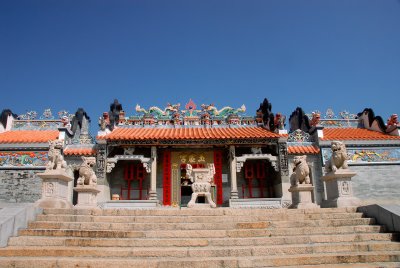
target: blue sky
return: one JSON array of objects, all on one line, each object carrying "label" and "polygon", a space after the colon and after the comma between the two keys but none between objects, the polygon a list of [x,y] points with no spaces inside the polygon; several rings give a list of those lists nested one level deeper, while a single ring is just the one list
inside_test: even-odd
[{"label": "blue sky", "polygon": [[247,115],[254,115],[259,103],[266,97],[272,102],[273,112],[282,112],[288,116],[299,105],[307,112],[317,109],[323,112],[329,107],[338,112],[345,109],[357,113],[369,106],[386,120],[391,113],[399,113],[400,71],[400,2],[395,0],[305,0],[187,1],[162,0],[124,1],[41,1],[1,0],[0,5],[0,109],[11,108],[17,115],[33,109],[41,112],[46,108],[52,108],[53,112],[65,109],[72,113],[82,106],[97,124],[97,119],[115,98],[119,99],[127,115],[133,114],[135,105],[164,107],[167,102],[184,104],[191,98],[198,104],[213,103],[218,107],[247,105]]}]

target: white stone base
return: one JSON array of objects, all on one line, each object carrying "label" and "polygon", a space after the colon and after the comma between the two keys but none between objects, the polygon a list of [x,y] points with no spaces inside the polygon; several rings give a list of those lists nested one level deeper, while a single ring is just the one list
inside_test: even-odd
[{"label": "white stone base", "polygon": [[69,199],[68,183],[74,179],[66,173],[62,168],[58,170],[46,170],[45,172],[37,174],[42,180],[42,198],[35,203],[38,207],[45,208],[72,208],[73,206]]},{"label": "white stone base", "polygon": [[46,209],[48,208],[65,209],[63,208],[68,209],[73,208],[73,206],[71,202],[66,200],[55,198],[42,198],[34,203],[34,204],[40,208]]},{"label": "white stone base", "polygon": [[327,200],[325,200],[323,206],[326,207],[344,207],[357,206],[361,204],[360,200],[353,196],[352,183],[351,178],[357,174],[347,169],[340,169],[335,172],[330,172],[321,178],[325,182],[327,195]]},{"label": "white stone base", "polygon": [[229,202],[229,207],[236,208],[256,208],[275,209],[282,208],[284,207],[283,202],[281,198],[249,198],[247,199],[230,199]]},{"label": "white stone base", "polygon": [[314,190],[314,186],[310,184],[300,184],[296,186],[291,186],[288,191],[291,192],[292,196],[292,204],[289,208],[305,209],[312,208],[319,208],[319,205],[316,204],[312,202],[312,191]]},{"label": "white stone base", "polygon": [[105,209],[153,209],[159,207],[159,203],[158,200],[112,200],[99,204],[99,207]]},{"label": "white stone base", "polygon": [[97,207],[97,194],[100,192],[95,185],[80,185],[74,188],[74,189],[78,194],[78,199],[77,203],[76,208],[93,208]]},{"label": "white stone base", "polygon": [[215,208],[209,205],[211,204],[203,203],[194,203],[193,206],[189,207],[186,208],[189,209],[200,209],[198,210],[210,209]]},{"label": "white stone base", "polygon": [[[216,204],[214,202],[211,197],[211,193],[209,192],[203,192],[199,193],[193,192],[195,193],[192,193],[191,200],[188,202],[187,207],[189,208],[193,208],[200,205],[201,206],[206,205],[210,208],[216,208]],[[196,201],[199,196],[204,196],[206,200],[205,199],[206,203],[204,204],[202,204],[196,203]]]}]

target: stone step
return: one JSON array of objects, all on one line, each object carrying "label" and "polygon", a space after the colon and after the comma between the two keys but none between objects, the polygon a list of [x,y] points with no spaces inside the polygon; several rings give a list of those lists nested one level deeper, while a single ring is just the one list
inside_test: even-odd
[{"label": "stone step", "polygon": [[[188,260],[176,260],[172,259],[160,260],[146,260],[142,262],[136,259],[120,260],[122,259],[102,259],[100,263],[97,259],[79,258],[71,260],[70,258],[62,258],[58,259],[54,258],[23,258],[19,257],[11,259],[5,259],[0,257],[0,267],[35,267],[52,268],[57,267],[61,268],[68,267],[91,267],[106,268],[113,267],[113,265],[125,267],[146,267],[153,268],[157,267],[162,268],[190,267],[197,268],[238,267],[257,267],[251,264],[254,262],[260,262],[258,258],[253,258],[249,260],[244,260],[240,258],[218,258],[208,259],[202,262],[199,258]],[[400,262],[372,262],[370,263],[356,263],[338,264],[328,263],[330,268],[341,268],[345,267],[358,268],[399,268]],[[265,266],[263,265],[258,267],[268,267],[295,268],[327,268],[326,264],[308,265],[297,265],[289,266],[273,265],[280,261],[279,257],[272,257],[268,262],[272,264]],[[390,256],[376,256],[382,259],[390,258]],[[376,258],[375,256],[367,255],[366,258]],[[330,255],[328,261],[335,257]],[[308,258],[306,259],[311,261],[315,258]]]},{"label": "stone step", "polygon": [[342,208],[326,208],[304,209],[295,209],[291,210],[287,209],[274,209],[270,210],[266,209],[240,209],[228,208],[206,209],[171,208],[155,209],[140,209],[136,210],[132,209],[58,209],[44,209],[43,214],[48,215],[83,215],[106,216],[186,216],[220,216],[224,215],[235,216],[248,216],[253,215],[257,216],[261,215],[284,214],[294,215],[305,214],[321,214],[344,213],[356,213],[356,207],[346,207]]},{"label": "stone step", "polygon": [[157,238],[191,238],[208,237],[212,238],[235,237],[260,237],[304,235],[323,234],[340,234],[363,233],[383,232],[384,228],[382,226],[361,225],[357,226],[320,227],[283,228],[253,229],[214,230],[160,230],[138,231],[106,230],[90,230],[68,229],[27,229],[18,231],[20,236],[60,236],[83,237],[125,238],[136,238],[140,237]]},{"label": "stone step", "polygon": [[0,257],[0,267],[39,267],[43,268],[52,267],[62,268],[67,267],[94,267],[98,268],[123,267],[173,268],[178,267],[203,268],[214,267],[278,267],[287,266],[298,267],[302,265],[325,265],[338,264],[350,264],[350,268],[352,264],[375,263],[396,263],[400,262],[400,251],[383,251],[379,252],[343,252],[339,254],[335,253],[294,254],[287,255],[261,256],[229,257],[210,257],[206,258],[202,257],[162,258],[115,258],[111,257],[107,258],[95,257],[75,257],[71,258],[58,256],[56,257],[18,257],[14,256],[6,257]]},{"label": "stone step", "polygon": [[[216,216],[184,216],[176,215],[172,217],[158,216],[103,216],[81,215],[61,215],[56,214],[38,215],[36,219],[38,221],[74,222],[104,222],[127,223],[137,222],[140,223],[176,223],[183,222],[204,223],[233,221],[237,222],[256,221],[267,221],[278,220],[282,221],[289,220],[293,220],[293,215],[285,213],[275,213],[277,214],[263,215],[252,215],[246,216],[238,215],[234,217],[226,215]],[[312,214],[297,214],[295,220],[311,220],[334,219],[349,219],[362,218],[363,214],[361,213],[331,213],[321,214],[316,213]]]},{"label": "stone step", "polygon": [[[400,266],[400,262],[374,262],[372,263],[357,263],[337,264],[329,264],[329,268],[350,268],[348,267],[355,268],[399,268]],[[327,268],[326,264],[318,264],[316,265],[299,265],[301,266],[296,265],[296,268]],[[280,268],[291,268],[294,266],[280,266]]]},{"label": "stone step", "polygon": [[[118,267],[135,268],[139,267],[156,268],[174,268],[178,267],[199,268],[215,268],[222,267],[229,268],[240,267],[244,268],[249,267],[292,267],[305,268],[309,267],[320,268],[339,268],[344,267],[367,268],[398,268],[400,263],[396,262],[384,261],[392,259],[398,259],[396,253],[388,254],[382,254],[364,253],[361,255],[355,255],[347,254],[341,257],[343,264],[335,264],[335,260],[339,257],[325,254],[321,254],[317,256],[311,255],[301,257],[301,263],[319,263],[314,265],[298,265],[298,256],[283,257],[279,256],[266,257],[262,258],[258,257],[234,258],[233,257],[200,259],[202,258],[178,259],[169,258],[161,259],[150,259],[142,260],[134,259],[106,258],[102,259],[94,258],[72,258],[42,257],[38,258],[26,257],[0,258],[0,267],[8,267],[25,268],[30,267],[53,268],[92,267],[101,268]],[[293,264],[289,266],[283,266],[279,263]],[[364,262],[369,260],[369,264]],[[359,260],[357,263],[352,262]],[[372,261],[377,259],[377,262]]]},{"label": "stone step", "polygon": [[256,246],[269,245],[300,244],[325,243],[376,241],[392,241],[399,237],[395,234],[385,233],[360,233],[358,234],[346,234],[340,235],[336,234],[330,235],[285,236],[242,238],[192,238],[172,239],[166,238],[162,239],[140,238],[120,238],[116,239],[112,238],[88,238],[50,237],[30,236],[10,237],[8,246],[70,246],[93,247],[172,247],[196,247],[219,246]]},{"label": "stone step", "polygon": [[253,229],[276,228],[291,228],[314,227],[348,226],[359,225],[369,225],[375,223],[375,219],[367,218],[358,218],[354,219],[317,220],[306,220],[300,221],[296,220],[292,221],[270,221],[250,222],[238,223],[230,221],[223,223],[172,223],[127,223],[91,222],[61,222],[37,221],[29,223],[28,227],[32,229],[68,229],[91,230],[123,230],[127,231],[138,230],[205,230],[213,229],[214,230],[225,229]]},{"label": "stone step", "polygon": [[282,228],[260,229],[253,229],[233,230],[227,231],[228,237],[249,237],[272,236],[285,236],[302,235],[325,234],[340,234],[363,233],[375,233],[384,232],[384,226],[359,225],[360,226],[351,226],[329,227],[322,227],[316,228],[312,227],[294,228]]},{"label": "stone step", "polygon": [[326,243],[308,244],[259,246],[247,247],[210,247],[203,248],[195,247],[152,247],[142,248],[94,247],[65,247],[43,246],[39,248],[33,247],[28,247],[10,246],[6,248],[0,248],[0,256],[7,257],[19,256],[56,257],[116,257],[127,258],[125,257],[148,258],[172,257],[176,258],[189,257],[230,257],[285,255],[294,254],[333,253],[364,252],[372,251],[374,252],[381,251],[400,251],[400,243],[392,242],[355,242],[353,243]]}]

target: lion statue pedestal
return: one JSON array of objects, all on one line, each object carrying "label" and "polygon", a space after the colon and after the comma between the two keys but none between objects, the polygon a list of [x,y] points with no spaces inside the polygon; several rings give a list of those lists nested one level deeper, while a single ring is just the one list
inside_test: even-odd
[{"label": "lion statue pedestal", "polygon": [[292,193],[292,204],[289,208],[307,209],[308,208],[318,208],[319,206],[312,201],[312,193],[315,187],[311,183],[310,173],[310,169],[307,163],[307,158],[306,154],[301,156],[295,156],[293,162],[294,166],[293,171],[291,178],[291,186],[288,191]]},{"label": "lion statue pedestal", "polygon": [[349,170],[347,163],[348,157],[345,145],[343,142],[337,141],[333,141],[331,144],[332,155],[325,165],[326,174],[321,178],[325,183],[326,187],[327,199],[323,204],[324,207],[342,207],[357,206],[360,204],[360,200],[352,195],[353,194],[351,178],[357,174]]},{"label": "lion statue pedestal", "polygon": [[327,195],[327,199],[324,203],[324,207],[347,207],[356,206],[360,205],[360,200],[353,196],[352,181],[350,179],[356,175],[356,173],[346,169],[340,169],[335,172],[330,172],[321,178],[325,182]]},{"label": "lion statue pedestal", "polygon": [[62,145],[62,140],[49,141],[49,161],[44,172],[36,174],[42,179],[42,198],[35,203],[38,207],[45,208],[72,208],[73,206],[69,199],[70,199],[69,192],[69,183],[74,179],[66,171],[67,166],[65,162],[61,153]]},{"label": "lion statue pedestal", "polygon": [[97,194],[101,191],[97,189],[96,185],[78,185],[78,186],[73,189],[78,193],[78,196],[77,205],[74,206],[77,208],[96,208],[97,206]]},{"label": "lion statue pedestal", "polygon": [[59,169],[61,170],[46,170],[45,172],[36,174],[42,179],[42,198],[36,202],[36,205],[42,208],[72,208],[73,206],[69,199],[68,183],[74,179],[66,173],[65,170]]},{"label": "lion statue pedestal", "polygon": [[291,192],[292,196],[292,202],[291,206],[288,207],[290,208],[304,209],[313,208],[319,208],[319,205],[313,203],[312,198],[312,193],[315,187],[310,184],[301,184],[303,185],[291,186],[288,191]]},{"label": "lion statue pedestal", "polygon": [[96,157],[86,157],[82,156],[82,163],[79,167],[79,177],[77,181],[77,185],[73,190],[78,193],[78,197],[77,204],[75,207],[80,208],[92,208],[97,207],[97,194],[101,191],[97,189],[97,178],[93,168],[96,162]]}]

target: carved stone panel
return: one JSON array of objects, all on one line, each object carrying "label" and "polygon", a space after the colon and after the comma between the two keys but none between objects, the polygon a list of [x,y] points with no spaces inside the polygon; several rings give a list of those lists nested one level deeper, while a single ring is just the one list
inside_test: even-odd
[{"label": "carved stone panel", "polygon": [[96,175],[99,180],[103,180],[105,179],[106,165],[106,145],[98,145],[97,156],[96,171]]},{"label": "carved stone panel", "polygon": [[285,143],[279,143],[279,160],[280,166],[281,176],[289,176],[288,161],[287,144]]}]

